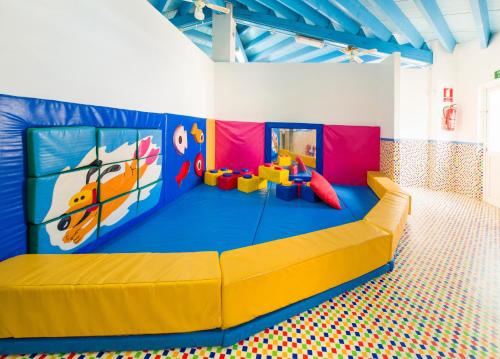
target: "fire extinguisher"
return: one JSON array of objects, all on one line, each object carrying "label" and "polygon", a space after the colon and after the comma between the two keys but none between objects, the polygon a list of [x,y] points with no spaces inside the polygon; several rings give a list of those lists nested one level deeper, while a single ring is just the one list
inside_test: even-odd
[{"label": "fire extinguisher", "polygon": [[451,131],[455,130],[456,126],[456,113],[457,109],[456,108],[456,104],[452,104],[445,106],[443,109],[443,116],[444,128]]},{"label": "fire extinguisher", "polygon": [[456,104],[453,103],[453,88],[444,88],[443,95],[443,102],[450,103],[443,107],[442,121],[444,130],[454,131],[456,127],[456,123],[457,111]]}]

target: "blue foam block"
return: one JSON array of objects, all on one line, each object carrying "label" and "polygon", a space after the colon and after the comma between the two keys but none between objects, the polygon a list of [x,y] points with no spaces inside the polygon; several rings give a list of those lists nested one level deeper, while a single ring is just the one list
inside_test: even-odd
[{"label": "blue foam block", "polygon": [[78,126],[80,127],[63,127],[29,128],[27,131],[27,144],[28,172],[29,176],[38,177],[87,166],[93,163],[96,159],[96,136],[94,127]]},{"label": "blue foam block", "polygon": [[89,244],[97,239],[97,233],[99,213],[99,205],[95,205],[78,211],[70,215],[65,215],[51,221],[42,224],[30,225],[29,232],[29,253],[49,254],[72,253],[76,251],[81,247]]},{"label": "blue foam block", "polygon": [[136,190],[102,203],[100,211],[99,232],[99,236],[105,235],[133,219],[137,216],[137,211],[138,191]]},{"label": "blue foam block", "polygon": [[35,178],[29,178],[27,182],[27,201],[26,205],[28,221],[34,224],[38,224],[52,220],[64,214],[73,212],[97,202],[97,191],[98,167],[87,167],[87,168],[51,175]]},{"label": "blue foam block", "polygon": [[319,200],[319,198],[314,192],[311,188],[312,187],[306,186],[305,185],[301,187],[301,199],[311,202],[318,202]]},{"label": "blue foam block", "polygon": [[162,188],[163,182],[160,180],[148,186],[144,187],[139,190],[138,215],[141,215],[155,207],[160,201],[162,192]]},{"label": "blue foam block", "polygon": [[161,151],[163,141],[162,138],[163,134],[161,130],[157,129],[138,129],[138,138],[139,158],[143,158],[151,156],[151,153],[159,154]]},{"label": "blue foam block", "polygon": [[283,200],[288,201],[298,198],[298,190],[297,185],[286,186],[279,184],[276,187],[276,197]]},{"label": "blue foam block", "polygon": [[97,135],[98,157],[102,164],[106,164],[131,160],[136,158],[137,148],[137,139],[138,133],[136,129],[118,128],[97,128]]}]

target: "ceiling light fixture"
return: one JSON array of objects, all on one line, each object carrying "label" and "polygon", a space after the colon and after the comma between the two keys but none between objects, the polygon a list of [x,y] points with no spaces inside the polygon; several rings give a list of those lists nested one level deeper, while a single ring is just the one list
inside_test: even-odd
[{"label": "ceiling light fixture", "polygon": [[319,39],[307,37],[300,35],[296,35],[295,37],[295,41],[298,43],[314,47],[319,48],[323,48],[325,43],[324,42],[324,41]]}]

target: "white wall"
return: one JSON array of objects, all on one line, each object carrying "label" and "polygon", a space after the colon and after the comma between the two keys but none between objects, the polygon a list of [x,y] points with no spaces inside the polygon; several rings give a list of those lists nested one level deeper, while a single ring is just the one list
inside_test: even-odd
[{"label": "white wall", "polygon": [[[215,109],[217,119],[239,121],[304,122],[334,124],[375,125],[382,126],[382,137],[393,137],[395,116],[395,90],[399,68],[399,56],[394,56],[379,64],[337,64],[333,63],[317,64],[284,64],[262,63],[239,64],[215,63]],[[398,62],[396,67],[394,61]]]},{"label": "white wall", "polygon": [[[480,48],[479,41],[474,41],[457,45],[453,54],[446,53],[437,42],[431,44],[434,54],[434,64],[427,69],[403,69],[401,73],[400,110],[399,137],[404,138],[441,140],[467,142],[483,142],[482,129],[480,101],[479,97],[481,86],[493,80],[495,70],[500,69],[500,38],[497,34],[491,41],[487,49]],[[441,120],[443,104],[443,90],[446,86],[454,89],[455,101],[457,105],[457,127],[455,131],[446,131],[441,128]]]},{"label": "white wall", "polygon": [[0,93],[5,94],[65,101],[155,112],[167,112],[198,116],[212,116],[214,112],[214,70],[212,61],[145,0],[48,0],[26,1],[0,0]]}]

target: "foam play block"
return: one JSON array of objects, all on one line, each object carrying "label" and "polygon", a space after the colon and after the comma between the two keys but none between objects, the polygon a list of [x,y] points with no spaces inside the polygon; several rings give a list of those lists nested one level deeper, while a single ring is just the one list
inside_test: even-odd
[{"label": "foam play block", "polygon": [[289,171],[279,166],[273,166],[269,171],[267,177],[268,180],[272,182],[280,184],[285,182],[289,180]]},{"label": "foam play block", "polygon": [[218,177],[223,174],[223,172],[219,170],[213,169],[212,170],[206,171],[205,170],[204,179],[204,183],[207,185],[212,186],[216,186],[217,184],[217,177]]},{"label": "foam play block", "polygon": [[273,165],[269,163],[264,163],[266,164],[259,165],[258,170],[258,175],[262,178],[268,179],[270,171],[273,166]]},{"label": "foam play block", "polygon": [[156,156],[139,159],[139,187],[143,187],[153,183],[161,179],[162,177],[162,169],[163,155],[158,155]]},{"label": "foam play block", "polygon": [[146,212],[152,209],[157,205],[158,205],[161,200],[162,189],[163,181],[160,180],[150,185],[144,187],[139,190],[138,215],[144,214]]},{"label": "foam play block", "polygon": [[367,183],[370,188],[374,191],[378,198],[382,198],[387,192],[392,192],[409,199],[409,214],[411,214],[412,204],[412,200],[411,196],[396,183],[387,176],[381,172],[377,171],[367,171]]},{"label": "foam play block", "polygon": [[79,248],[92,242],[97,239],[97,235],[99,212],[99,205],[93,205],[68,215],[64,215],[58,218],[48,222],[29,226],[29,253],[49,254],[72,253]]},{"label": "foam play block", "polygon": [[278,165],[281,166],[286,167],[284,166],[289,166],[292,164],[292,160],[290,156],[286,155],[279,155],[278,158]]},{"label": "foam play block", "polygon": [[226,190],[231,190],[237,188],[238,179],[239,178],[231,173],[223,173],[222,175],[217,178],[217,186],[219,189]]},{"label": "foam play block", "polygon": [[300,198],[307,201],[312,202],[316,202],[320,200],[319,198],[310,187],[310,186],[306,184],[301,187],[301,193]]},{"label": "foam play block", "polygon": [[27,183],[27,197],[26,210],[29,223],[38,224],[52,220],[66,213],[70,213],[93,204],[97,203],[98,178],[99,172],[98,167],[88,167],[58,174],[34,178],[28,178]]},{"label": "foam play block", "polygon": [[162,137],[163,135],[161,130],[157,129],[138,129],[138,157],[143,158],[150,157],[156,155],[161,154],[162,142],[163,144]]},{"label": "foam play block", "polygon": [[267,180],[261,178],[247,173],[238,178],[237,186],[239,191],[246,193],[250,193],[258,190],[267,188]]},{"label": "foam play block", "polygon": [[386,264],[391,260],[389,234],[376,226],[364,221],[359,221],[318,231],[265,243],[223,252],[220,257],[222,276],[222,328],[229,328],[242,324],[262,315],[272,312],[352,280]]},{"label": "foam play block", "polygon": [[137,129],[119,128],[98,128],[97,131],[98,158],[102,164],[107,164],[126,161],[135,159],[137,156]]},{"label": "foam play block", "polygon": [[285,185],[279,184],[276,187],[276,197],[283,200],[288,201],[299,198],[298,197],[298,186],[294,184],[289,185]]},{"label": "foam play block", "polygon": [[396,193],[386,192],[380,200],[368,213],[365,217],[365,220],[377,226],[391,234],[391,253],[394,254],[405,227],[409,211],[409,198]]},{"label": "foam play block", "polygon": [[100,209],[99,236],[102,236],[125,224],[137,216],[138,189],[134,191],[124,194],[102,203]]},{"label": "foam play block", "polygon": [[83,167],[91,165],[96,159],[96,133],[94,127],[85,127],[64,127],[30,128],[27,131],[27,149],[28,175],[32,177],[39,177]]},{"label": "foam play block", "polygon": [[184,333],[218,328],[221,323],[221,278],[217,251],[191,253],[142,253],[108,254],[42,255],[22,255],[0,262],[0,296],[2,300],[2,309],[0,313],[0,338],[109,336]]},{"label": "foam play block", "polygon": [[132,160],[123,162],[105,165],[101,166],[100,170],[99,187],[99,197],[101,202],[105,201],[131,191],[137,188],[138,176],[138,160]]}]

